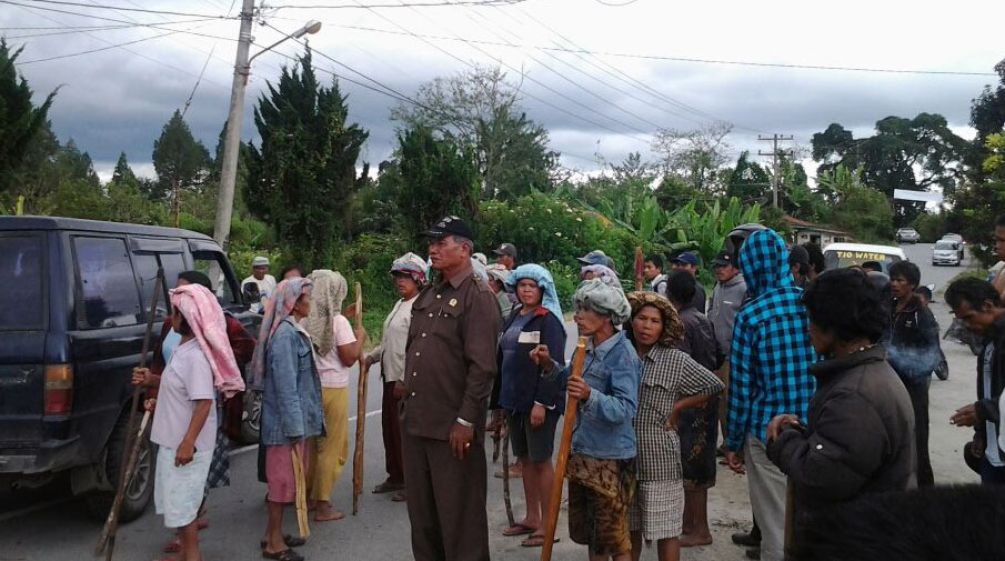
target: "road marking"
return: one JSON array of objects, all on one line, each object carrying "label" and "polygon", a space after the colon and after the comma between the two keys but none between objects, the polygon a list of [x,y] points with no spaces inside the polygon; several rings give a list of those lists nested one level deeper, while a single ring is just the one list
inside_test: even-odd
[{"label": "road marking", "polygon": [[[258,449],[259,445],[257,444],[251,444],[239,448],[233,449],[229,452],[229,456],[233,457],[239,455]],[[382,413],[382,408],[377,410],[366,412],[366,419]],[[357,420],[357,416],[353,416],[349,417],[348,422],[353,422]]]}]

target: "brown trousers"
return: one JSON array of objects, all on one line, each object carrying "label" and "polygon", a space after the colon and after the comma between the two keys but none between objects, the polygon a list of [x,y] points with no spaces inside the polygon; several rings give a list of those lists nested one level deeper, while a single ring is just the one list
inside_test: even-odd
[{"label": "brown trousers", "polygon": [[394,397],[393,392],[396,382],[384,382],[383,387],[382,412],[382,429],[385,452],[385,464],[389,482],[399,484],[404,483],[402,440],[400,421],[399,399]]},{"label": "brown trousers", "polygon": [[483,442],[475,442],[461,461],[453,456],[448,442],[414,436],[403,432],[403,442],[407,504],[411,527],[412,550],[415,561],[488,561],[490,557],[488,538],[486,496],[487,487],[486,456]]}]

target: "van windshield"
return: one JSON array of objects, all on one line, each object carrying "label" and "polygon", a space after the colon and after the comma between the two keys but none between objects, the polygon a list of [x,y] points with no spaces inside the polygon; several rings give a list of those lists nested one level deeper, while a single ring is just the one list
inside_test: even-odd
[{"label": "van windshield", "polygon": [[30,330],[44,327],[44,318],[42,248],[42,238],[36,235],[0,236],[0,277],[7,281],[4,289],[0,291],[0,330]]},{"label": "van windshield", "polygon": [[859,266],[873,262],[878,263],[883,272],[887,272],[889,268],[893,263],[901,260],[901,257],[897,255],[870,250],[838,250],[830,249],[825,251],[825,264],[827,269],[844,268],[855,266]]},{"label": "van windshield", "polygon": [[957,250],[956,242],[952,241],[942,240],[935,243],[934,250],[953,250],[953,251]]}]

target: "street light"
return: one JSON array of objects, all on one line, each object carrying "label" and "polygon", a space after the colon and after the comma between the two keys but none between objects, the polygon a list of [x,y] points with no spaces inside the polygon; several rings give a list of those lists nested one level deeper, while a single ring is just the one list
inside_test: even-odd
[{"label": "street light", "polygon": [[244,106],[245,88],[250,71],[250,64],[253,59],[290,39],[298,39],[307,34],[315,34],[322,28],[321,22],[313,20],[309,21],[302,27],[250,57],[249,52],[252,41],[251,31],[254,18],[254,0],[243,0],[241,16],[242,21],[235,64],[230,107],[227,124],[219,189],[214,225],[214,239],[225,250],[230,231],[231,225],[243,110]]}]

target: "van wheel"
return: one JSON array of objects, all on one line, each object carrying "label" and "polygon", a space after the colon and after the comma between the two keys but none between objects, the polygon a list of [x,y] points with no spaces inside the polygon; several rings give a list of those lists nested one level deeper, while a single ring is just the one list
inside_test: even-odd
[{"label": "van wheel", "polygon": [[[155,466],[155,448],[146,437],[142,442],[135,469],[135,474],[126,491],[119,514],[119,522],[130,522],[143,514],[153,495]],[[113,489],[117,489],[123,458],[130,452],[126,449],[128,414],[121,416],[112,433],[106,446],[105,461],[105,472]],[[86,504],[91,514],[100,520],[106,520],[114,500],[115,491],[98,491],[87,494],[85,498]]]},{"label": "van wheel", "polygon": [[260,438],[262,402],[262,391],[249,390],[245,392],[244,401],[244,414],[241,426],[241,439],[244,444],[251,444],[258,443]]}]

